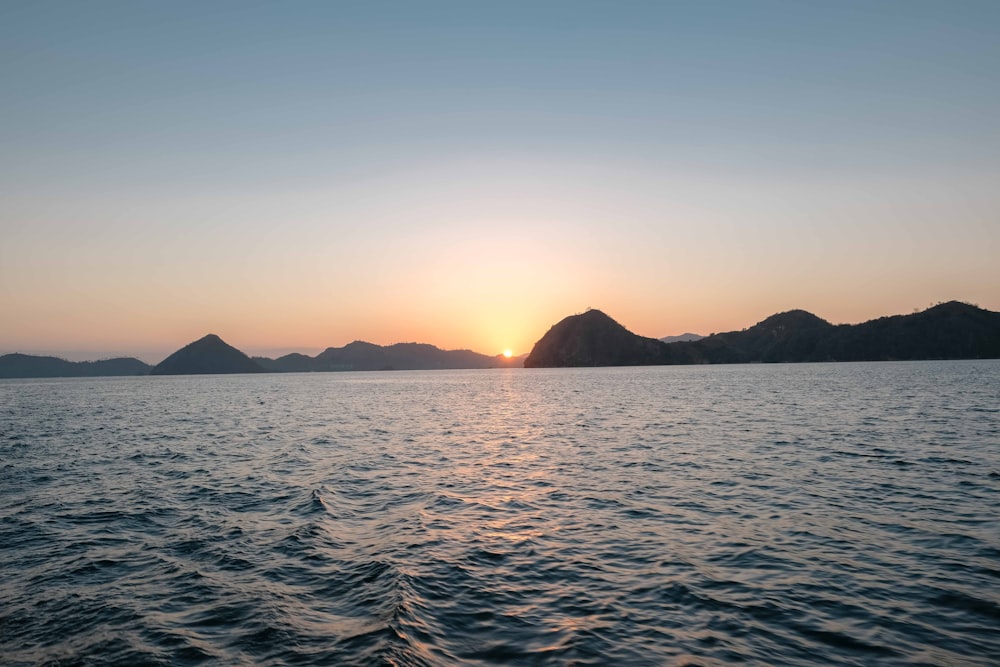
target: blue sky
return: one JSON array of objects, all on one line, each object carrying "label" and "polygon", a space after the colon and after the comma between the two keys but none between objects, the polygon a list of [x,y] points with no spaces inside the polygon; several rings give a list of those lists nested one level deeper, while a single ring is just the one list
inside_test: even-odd
[{"label": "blue sky", "polygon": [[85,355],[135,352],[153,358],[211,330],[247,349],[315,349],[363,338],[384,344],[408,339],[493,352],[508,346],[523,352],[558,318],[589,306],[602,308],[640,334],[655,335],[743,328],[777,310],[802,307],[834,321],[858,321],[958,297],[1000,310],[1000,187],[1000,4],[991,2],[319,3],[8,3],[0,5],[0,198],[0,307],[12,316],[0,329],[0,349]]}]

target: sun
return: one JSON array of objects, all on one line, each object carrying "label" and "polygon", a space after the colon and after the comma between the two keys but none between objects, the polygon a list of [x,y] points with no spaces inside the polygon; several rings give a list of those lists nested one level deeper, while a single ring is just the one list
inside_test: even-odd
[{"label": "sun", "polygon": [[513,356],[513,352],[509,349],[505,349],[502,353],[504,357],[509,359]]}]

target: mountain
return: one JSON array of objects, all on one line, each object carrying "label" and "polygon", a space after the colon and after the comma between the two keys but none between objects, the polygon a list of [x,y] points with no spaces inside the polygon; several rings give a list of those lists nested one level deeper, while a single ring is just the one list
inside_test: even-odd
[{"label": "mountain", "polygon": [[209,334],[171,354],[151,370],[151,375],[206,374],[256,373],[266,371],[241,351],[227,344],[215,334]]},{"label": "mountain", "polygon": [[663,337],[658,340],[665,343],[684,342],[690,342],[700,340],[705,337],[698,334],[690,333],[685,333],[680,335]]},{"label": "mountain", "polygon": [[445,351],[429,344],[407,343],[384,346],[358,341],[340,348],[330,347],[315,357],[294,353],[277,358],[256,357],[252,359],[214,334],[210,334],[180,349],[154,367],[132,358],[113,359],[91,362],[70,362],[59,358],[12,354],[0,356],[0,378],[137,375],[202,374],[275,372],[310,372],[360,370],[414,370],[509,368],[522,366],[525,355],[509,358],[502,355],[490,356],[466,350]]},{"label": "mountain", "polygon": [[253,358],[257,363],[267,370],[278,372],[315,372],[338,371],[463,369],[482,368],[515,367],[522,358],[505,359],[502,355],[492,356],[484,355],[467,350],[442,350],[432,345],[415,343],[400,343],[388,346],[382,346],[362,341],[355,341],[341,348],[330,347],[314,357],[298,354],[286,355],[277,359]]},{"label": "mountain", "polygon": [[109,376],[130,376],[147,375],[152,367],[137,359],[131,358],[118,358],[95,361],[73,362],[50,356],[39,356],[20,354],[7,354],[0,357],[0,378],[84,377]]},{"label": "mountain", "polygon": [[885,317],[855,325],[834,325],[804,310],[794,310],[774,315],[745,330],[717,334],[694,341],[667,343],[634,335],[599,310],[565,318],[540,339],[525,362],[525,367],[722,363],[750,363],[1000,358],[1000,314],[953,300],[916,314]]},{"label": "mountain", "polygon": [[524,362],[525,368],[576,366],[614,366],[667,364],[680,362],[669,346],[657,340],[636,335],[599,310],[592,309],[583,313],[566,317],[551,328],[535,345]]},{"label": "mountain", "polygon": [[567,317],[549,329],[528,355],[510,358],[480,354],[467,350],[443,350],[428,344],[409,343],[381,346],[357,340],[341,348],[332,347],[313,357],[296,353],[273,359],[261,357],[252,359],[212,333],[186,346],[153,367],[131,357],[88,362],[72,362],[53,357],[12,354],[0,356],[0,378],[120,376],[140,375],[387,370],[470,369],[479,368],[744,363],[1000,358],[1000,314],[955,300],[909,315],[883,317],[856,325],[834,325],[802,309],[775,314],[747,329],[701,337],[691,334],[659,340],[638,336],[598,309]]},{"label": "mountain", "polygon": [[717,334],[694,342],[673,344],[685,350],[693,357],[704,363],[789,362],[832,360],[822,349],[821,341],[826,340],[837,327],[805,310],[793,310],[773,315],[744,331]]},{"label": "mountain", "polygon": [[271,372],[310,372],[316,370],[315,365],[315,361],[312,357],[299,353],[291,353],[275,359],[264,357],[254,357],[251,359],[265,370]]},{"label": "mountain", "polygon": [[868,360],[966,359],[977,358],[1000,358],[1000,314],[958,301],[950,301],[915,314],[884,317],[851,327],[837,327],[843,331],[823,349],[829,357],[845,361]]},{"label": "mountain", "polygon": [[936,359],[1000,358],[1000,314],[952,300],[915,314],[884,317],[855,325],[833,325],[804,311],[792,311],[773,316],[744,331],[720,334],[690,344],[699,356],[711,363],[744,362],[880,361]]}]

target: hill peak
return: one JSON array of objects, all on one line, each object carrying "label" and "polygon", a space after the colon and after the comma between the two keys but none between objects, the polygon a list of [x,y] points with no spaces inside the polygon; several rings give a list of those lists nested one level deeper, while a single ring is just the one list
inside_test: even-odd
[{"label": "hill peak", "polygon": [[601,310],[592,308],[565,319],[578,318],[584,321],[597,322],[606,322],[613,323],[620,326],[620,324]]},{"label": "hill peak", "polygon": [[524,362],[524,367],[642,365],[665,363],[670,354],[666,345],[657,340],[636,335],[599,309],[591,309],[581,313],[566,317],[555,325],[537,342]]},{"label": "hill peak", "polygon": [[751,328],[755,329],[759,328],[773,330],[799,328],[832,327],[833,325],[827,321],[807,311],[799,309],[795,309],[779,313],[772,315]]},{"label": "hill peak", "polygon": [[982,313],[989,312],[975,305],[956,300],[939,303],[925,310],[923,314],[927,315],[936,314],[961,314]]},{"label": "hill peak", "polygon": [[152,375],[190,374],[222,374],[263,372],[264,369],[242,352],[228,344],[215,334],[208,334],[185,346],[166,358],[151,370]]}]

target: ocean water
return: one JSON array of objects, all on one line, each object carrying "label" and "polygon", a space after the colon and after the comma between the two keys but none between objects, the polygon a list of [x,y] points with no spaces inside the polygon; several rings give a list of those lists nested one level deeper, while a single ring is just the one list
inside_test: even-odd
[{"label": "ocean water", "polygon": [[1000,659],[1000,361],[410,372],[0,381],[0,662],[4,665],[499,665],[996,665]]}]

